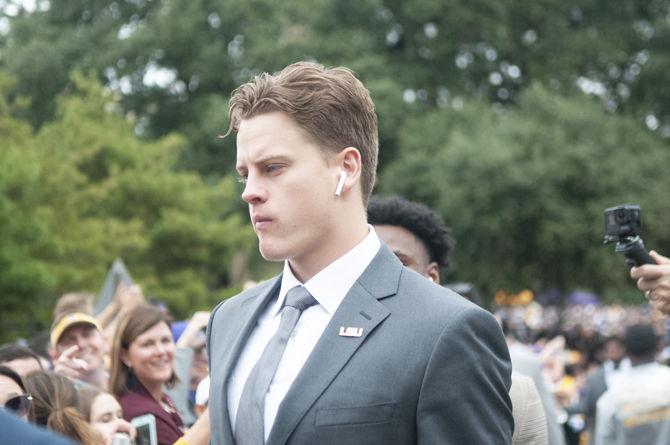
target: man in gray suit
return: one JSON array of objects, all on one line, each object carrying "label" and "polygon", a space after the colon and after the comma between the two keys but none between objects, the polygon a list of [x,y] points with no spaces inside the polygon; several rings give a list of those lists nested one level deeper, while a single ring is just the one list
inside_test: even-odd
[{"label": "man in gray suit", "polygon": [[366,222],[366,205],[375,181],[378,146],[376,113],[368,92],[350,70],[298,62],[273,75],[263,74],[235,90],[230,102],[230,131],[237,132],[237,170],[245,186],[241,197],[247,202],[262,256],[271,261],[284,261],[283,274],[221,303],[213,312],[206,335],[210,362],[210,410],[213,444],[507,444],[511,442],[513,423],[509,396],[511,365],[503,334],[492,315],[461,298],[449,298],[450,292],[404,267]]}]

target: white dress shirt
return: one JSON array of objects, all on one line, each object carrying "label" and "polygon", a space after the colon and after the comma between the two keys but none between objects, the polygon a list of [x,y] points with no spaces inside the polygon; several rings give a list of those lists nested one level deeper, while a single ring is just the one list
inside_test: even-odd
[{"label": "white dress shirt", "polygon": [[264,415],[264,436],[267,440],[276,416],[279,406],[299,373],[338,307],[355,282],[368,266],[380,248],[380,241],[371,225],[365,239],[344,255],[327,266],[304,284],[295,277],[287,260],[284,265],[280,291],[277,300],[269,305],[259,318],[257,323],[241,353],[233,372],[227,384],[227,402],[232,427],[234,432],[238,407],[244,386],[253,367],[260,358],[264,349],[278,329],[281,318],[281,312],[287,292],[294,287],[303,285],[319,303],[304,310],[288,342],[265,398]]}]

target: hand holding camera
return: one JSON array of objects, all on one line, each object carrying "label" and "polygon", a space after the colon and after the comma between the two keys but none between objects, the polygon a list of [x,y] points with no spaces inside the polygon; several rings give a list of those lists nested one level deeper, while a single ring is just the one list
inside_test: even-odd
[{"label": "hand holding camera", "polygon": [[640,236],[641,222],[641,211],[639,205],[622,205],[606,209],[604,213],[605,229],[605,243],[616,242],[615,251],[624,255],[626,264],[631,267],[630,276],[637,281],[637,287],[642,290],[652,306],[666,315],[670,315],[670,258],[661,255],[654,251],[648,253]]},{"label": "hand holding camera", "polygon": [[662,312],[667,315],[670,315],[670,259],[657,253],[652,250],[651,257],[655,260],[655,264],[648,264],[632,268],[630,273],[632,278],[637,280],[637,285],[640,290],[644,291],[652,307]]},{"label": "hand holding camera", "polygon": [[641,227],[641,208],[637,205],[622,205],[614,207],[608,208],[604,211],[605,229],[605,244],[616,242],[615,251],[624,255],[626,265],[630,267],[640,266],[644,264],[654,264],[655,262],[646,250],[643,241],[639,236]]}]

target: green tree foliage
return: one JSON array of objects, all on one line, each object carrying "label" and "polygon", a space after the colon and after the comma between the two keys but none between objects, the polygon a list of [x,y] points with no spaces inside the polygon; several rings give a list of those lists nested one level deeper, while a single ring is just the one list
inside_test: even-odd
[{"label": "green tree foliage", "polygon": [[[15,78],[0,78],[0,241],[0,290],[11,300],[17,326],[26,326],[26,307],[70,289],[96,289],[109,262],[121,255],[148,292],[168,299],[178,314],[203,306],[237,286],[244,264],[252,264],[255,279],[269,270],[253,253],[252,236],[236,185],[228,176],[234,165],[234,137],[219,140],[227,125],[227,103],[231,90],[258,72],[277,70],[299,59],[353,68],[372,92],[380,122],[381,190],[401,192],[436,206],[454,227],[459,240],[454,276],[483,284],[486,289],[557,286],[612,290],[628,283],[620,259],[600,245],[602,208],[625,201],[643,204],[647,244],[667,253],[670,247],[662,228],[670,218],[663,194],[668,184],[660,172],[666,164],[670,133],[670,52],[670,0],[623,1],[614,6],[602,1],[516,0],[314,0],[96,0],[40,1],[0,0],[0,68]],[[104,85],[100,86],[72,72],[93,73]]]},{"label": "green tree foliage", "polygon": [[133,133],[133,123],[117,115],[117,101],[96,82],[77,74],[68,93],[58,97],[55,118],[33,135],[29,127],[3,114],[1,127],[15,143],[2,151],[2,180],[0,184],[0,203],[3,244],[0,290],[4,301],[18,302],[7,313],[23,314],[31,303],[42,302],[37,318],[46,323],[55,297],[66,291],[99,289],[108,267],[116,257],[122,257],[147,294],[165,300],[179,317],[200,308],[210,308],[233,283],[228,272],[235,254],[253,250],[253,233],[237,212],[237,192],[234,182],[228,179],[206,184],[198,174],[176,170],[180,153],[188,147],[183,136],[171,134],[154,141],[142,141]]},{"label": "green tree foliage", "polygon": [[537,86],[526,91],[517,109],[496,110],[480,102],[467,103],[463,109],[446,108],[411,121],[403,129],[400,156],[383,173],[380,190],[385,193],[397,193],[425,202],[439,210],[453,230],[457,241],[453,274],[459,280],[470,280],[490,293],[502,288],[513,290],[528,288],[539,291],[552,287],[568,290],[581,287],[609,294],[626,288],[630,282],[621,256],[614,255],[612,246],[602,247],[604,208],[627,202],[639,203],[643,209],[645,238],[648,245],[667,252],[670,247],[670,236],[665,228],[670,218],[670,204],[668,200],[670,152],[662,141],[626,118],[608,114],[584,97],[564,98]]},{"label": "green tree foliage", "polygon": [[400,98],[428,110],[472,97],[502,104],[515,104],[521,92],[535,81],[567,95],[579,90],[599,97],[607,110],[628,113],[650,128],[670,138],[670,90],[666,87],[670,61],[666,48],[670,46],[670,0],[625,1],[613,7],[591,0],[568,3],[560,0],[467,1],[459,0],[309,0],[252,0],[237,2],[218,0],[107,0],[36,3],[48,6],[31,12],[16,6],[8,17],[9,31],[0,41],[0,63],[19,79],[18,91],[32,100],[26,116],[37,126],[54,116],[53,97],[66,87],[72,69],[94,70],[105,83],[121,93],[123,109],[139,117],[137,130],[147,137],[159,137],[176,130],[190,139],[190,149],[182,152],[180,164],[207,174],[219,175],[232,167],[232,139],[222,142],[215,137],[225,130],[227,98],[231,90],[257,72],[276,70],[295,60],[308,59],[353,67],[372,88],[382,123],[381,139],[386,149],[382,165],[391,160],[396,153],[398,121],[417,110]]},{"label": "green tree foliage", "polygon": [[12,113],[17,111],[18,103],[12,99],[14,82],[3,73],[0,73],[0,140],[2,144],[0,152],[0,247],[0,294],[3,302],[2,317],[2,330],[25,329],[32,325],[34,316],[30,308],[36,296],[48,291],[55,282],[55,275],[49,270],[47,262],[39,257],[39,247],[48,238],[47,229],[43,222],[34,217],[33,212],[38,192],[35,185],[41,178],[36,163],[40,161],[34,153],[28,152],[32,139],[32,132],[30,126],[13,118]]}]

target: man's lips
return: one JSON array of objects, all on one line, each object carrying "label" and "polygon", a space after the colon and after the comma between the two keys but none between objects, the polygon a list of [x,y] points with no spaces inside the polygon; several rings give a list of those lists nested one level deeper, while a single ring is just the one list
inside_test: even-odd
[{"label": "man's lips", "polygon": [[261,215],[257,215],[252,218],[254,228],[257,230],[261,230],[268,227],[272,222],[272,218],[265,216]]}]

